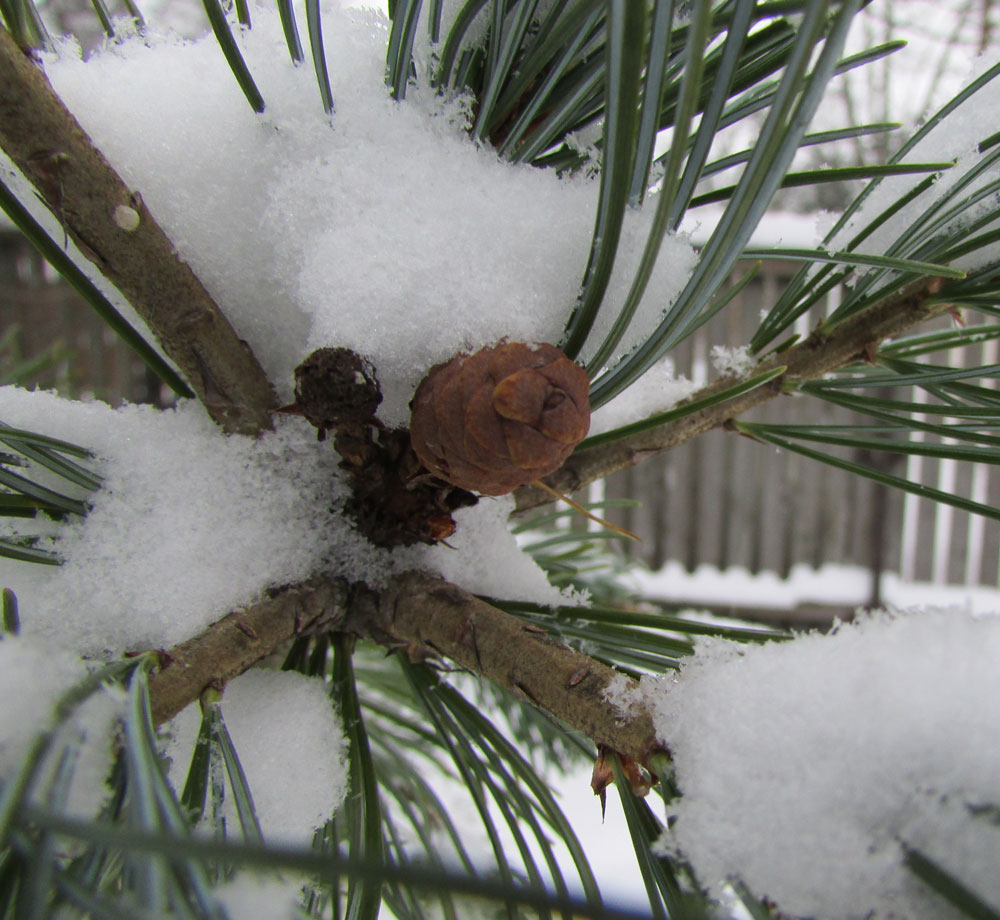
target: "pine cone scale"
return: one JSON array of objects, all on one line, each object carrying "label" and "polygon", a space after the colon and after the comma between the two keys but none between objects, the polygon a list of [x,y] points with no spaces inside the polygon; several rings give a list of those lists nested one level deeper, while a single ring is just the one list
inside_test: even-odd
[{"label": "pine cone scale", "polygon": [[465,429],[462,443],[468,457],[472,462],[489,468],[501,463],[507,455],[506,438],[501,418],[491,410],[491,393],[484,387],[475,393],[467,406],[465,416]]},{"label": "pine cone scale", "polygon": [[533,427],[538,427],[541,422],[544,405],[550,386],[548,380],[532,368],[525,368],[511,374],[497,383],[492,392],[492,404],[498,414],[509,420],[520,422]]}]

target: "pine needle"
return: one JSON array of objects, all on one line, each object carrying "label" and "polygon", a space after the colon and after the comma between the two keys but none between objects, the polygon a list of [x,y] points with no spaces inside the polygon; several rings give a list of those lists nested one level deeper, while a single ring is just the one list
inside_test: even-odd
[{"label": "pine needle", "polygon": [[531,484],[548,492],[566,503],[589,519],[612,531],[620,534],[638,542],[642,541],[637,535],[628,530],[603,519],[593,514],[572,499],[537,478]]}]

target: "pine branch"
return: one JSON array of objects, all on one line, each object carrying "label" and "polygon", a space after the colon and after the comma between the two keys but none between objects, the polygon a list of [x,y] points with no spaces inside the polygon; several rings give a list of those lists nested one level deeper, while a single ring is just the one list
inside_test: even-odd
[{"label": "pine branch", "polygon": [[340,579],[314,579],[308,582],[275,590],[263,600],[246,608],[235,611],[210,626],[202,633],[161,653],[162,665],[149,681],[154,722],[161,725],[197,699],[207,687],[220,687],[269,655],[297,634],[343,620],[348,585]]},{"label": "pine branch", "polygon": [[[433,652],[520,695],[594,739],[643,763],[658,749],[649,714],[640,709],[623,721],[602,696],[616,672],[584,654],[556,642],[542,629],[497,609],[453,585],[423,573],[412,572],[396,578],[381,592],[335,580],[320,580],[281,590],[261,603],[229,615],[202,634],[165,653],[167,666],[151,680],[155,718],[164,721],[198,698],[205,687],[234,677],[299,633],[322,626],[341,628],[394,650],[405,649],[414,654]],[[938,298],[927,300],[943,288],[940,278],[922,278],[829,331],[820,328],[800,344],[764,359],[753,374],[784,365],[787,372],[773,382],[666,425],[575,455],[546,481],[565,492],[730,422],[740,414],[785,392],[785,384],[811,379],[867,357],[880,342],[950,308]],[[520,510],[551,500],[544,490],[529,487],[518,492]],[[733,384],[725,378],[696,393],[691,400],[704,398]]]},{"label": "pine branch", "polygon": [[[710,430],[725,426],[738,416],[788,391],[791,383],[815,379],[871,355],[880,343],[915,325],[947,311],[951,305],[936,298],[928,304],[928,297],[945,289],[941,278],[921,278],[828,331],[818,328],[803,342],[767,358],[750,371],[748,376],[756,376],[784,365],[788,369],[771,383],[660,426],[573,454],[559,470],[543,479],[547,485],[563,493],[569,493],[664,450],[678,446]],[[516,490],[517,511],[522,512],[551,501],[551,493],[530,485]],[[727,376],[695,392],[686,402],[691,402],[707,398],[733,385],[737,381]]]},{"label": "pine branch", "polygon": [[366,591],[356,593],[345,624],[346,629],[387,646],[404,646],[409,653],[419,655],[431,651],[482,677],[488,678],[602,744],[645,764],[658,748],[650,714],[638,707],[625,719],[603,697],[612,679],[632,681],[591,657],[556,640],[544,629],[500,610],[436,576],[411,571],[392,580],[388,588],[378,593]]},{"label": "pine branch", "polygon": [[39,67],[20,49],[8,32],[0,27],[0,145],[34,186],[77,246],[134,307],[178,367],[214,419],[228,432],[254,433],[270,427],[270,410],[276,406],[276,397],[267,378],[248,346],[238,336],[190,268],[178,256],[173,246],[136,193],[114,171],[56,95]]},{"label": "pine branch", "polygon": [[149,680],[155,723],[162,723],[199,698],[207,686],[220,686],[267,656],[297,634],[322,628],[341,629],[402,653],[439,655],[476,675],[490,679],[590,737],[644,764],[659,749],[651,719],[645,709],[636,709],[625,719],[603,699],[612,679],[631,681],[603,664],[555,640],[545,630],[498,609],[438,577],[412,571],[393,579],[385,589],[377,593],[360,584],[349,587],[340,579],[320,579],[280,590],[264,601],[231,614],[209,627],[205,632],[163,653],[164,666]]}]

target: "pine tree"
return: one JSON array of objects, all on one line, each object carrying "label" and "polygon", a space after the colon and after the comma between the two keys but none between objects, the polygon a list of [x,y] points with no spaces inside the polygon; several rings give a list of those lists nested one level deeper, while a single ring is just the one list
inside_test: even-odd
[{"label": "pine tree", "polygon": [[[840,449],[995,464],[996,366],[969,366],[958,354],[1000,334],[992,318],[1000,309],[1000,153],[989,94],[1000,65],[985,70],[880,165],[793,171],[801,148],[889,131],[882,123],[807,133],[833,77],[897,51],[896,42],[844,57],[845,36],[862,2],[468,1],[445,16],[441,2],[390,1],[384,87],[400,114],[419,103],[482,155],[595,191],[596,215],[575,297],[554,305],[562,330],[549,341],[519,341],[518,304],[470,348],[424,360],[420,382],[332,337],[308,347],[290,307],[281,361],[246,344],[268,335],[219,305],[241,292],[209,289],[192,269],[200,255],[163,231],[152,208],[74,119],[46,78],[53,42],[32,0],[0,0],[0,145],[21,175],[3,167],[0,197],[12,221],[179,398],[200,403],[216,430],[184,412],[193,477],[204,450],[231,451],[254,477],[259,455],[295,487],[318,489],[315,470],[335,470],[342,496],[316,492],[301,521],[330,518],[330,559],[289,583],[265,571],[253,597],[216,622],[158,650],[135,649],[124,632],[61,648],[46,626],[46,646],[31,636],[37,611],[6,589],[1,653],[10,708],[21,685],[41,708],[12,722],[0,747],[0,916],[262,916],[269,887],[236,889],[233,876],[270,879],[288,917],[297,890],[303,916],[376,917],[382,905],[396,916],[628,916],[603,902],[590,864],[539,763],[591,758],[596,792],[618,789],[653,917],[777,916],[784,892],[758,889],[755,877],[703,878],[697,861],[662,836],[677,801],[670,730],[642,678],[672,674],[705,633],[752,646],[787,634],[672,615],[587,570],[607,560],[593,531],[548,529],[574,512],[539,508],[628,466],[719,428],[995,520],[1000,511],[850,459]],[[308,675],[332,699],[346,738],[346,754],[319,721],[309,740],[347,764],[349,791],[306,847],[285,848],[271,840],[254,804],[295,790],[251,788],[225,714],[228,683],[268,668]],[[11,524],[0,551],[38,579],[65,562],[60,534],[83,528],[106,490],[108,444],[88,442],[70,407],[38,396],[34,423],[0,429],[3,513]],[[658,363],[714,316],[734,307],[751,276],[745,260],[769,257],[802,265],[746,344],[743,365],[678,402],[586,437],[590,411],[631,398]],[[337,553],[407,560],[409,549],[461,539],[466,512],[508,494],[512,529],[535,535],[525,549],[559,586],[590,590],[590,600],[485,596],[425,568],[375,567],[369,580],[336,569]],[[781,187],[871,179],[818,246],[754,248],[750,239]],[[873,841],[886,835],[918,894],[898,906],[903,915],[997,916],[984,891],[912,836],[876,827]],[[338,146],[338,62],[325,52],[324,31],[344,24],[312,3],[277,2],[289,73],[312,57],[311,103]],[[215,39],[259,125],[279,135],[249,45],[272,10],[204,0]],[[859,412],[865,423],[780,425],[745,420],[751,408],[790,398]],[[160,731],[196,701],[202,705],[198,744],[180,774],[168,771]],[[450,783],[470,795],[492,852],[489,867],[477,864],[443,798]],[[89,810],[77,801],[84,764],[112,736],[107,799]],[[722,202],[722,217],[686,265],[677,242],[682,219],[708,202]],[[94,0],[109,43],[148,40],[138,9],[117,20]],[[728,126],[755,124],[751,148],[713,160],[713,144]],[[967,790],[962,821],[995,826],[998,804]],[[795,333],[797,321],[834,289],[840,302],[809,335]],[[141,440],[158,422],[138,412],[120,437]],[[447,304],[447,277],[408,295]],[[293,228],[312,204],[305,193],[300,214],[274,214],[275,225]],[[228,242],[254,256],[254,227]],[[271,369],[295,354],[295,375],[276,380]],[[944,330],[921,326],[948,313],[961,321]],[[446,328],[469,304],[431,317]],[[314,696],[278,697],[308,713]],[[164,608],[190,607],[183,584]],[[121,300],[134,309],[151,338],[123,315]],[[392,417],[413,397],[412,425]],[[513,277],[488,277],[484,284],[501,293]],[[739,170],[730,186],[712,179],[725,169]],[[98,574],[89,604],[102,604]]]}]

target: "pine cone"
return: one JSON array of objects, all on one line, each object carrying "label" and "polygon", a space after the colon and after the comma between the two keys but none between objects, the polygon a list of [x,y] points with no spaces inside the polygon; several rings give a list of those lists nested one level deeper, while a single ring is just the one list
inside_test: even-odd
[{"label": "pine cone", "polygon": [[506,343],[468,355],[460,355],[431,369],[419,386],[411,404],[411,438],[414,451],[431,473],[459,487],[489,495],[502,495],[558,469],[589,430],[589,382],[586,373],[553,345]]}]

